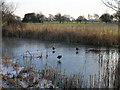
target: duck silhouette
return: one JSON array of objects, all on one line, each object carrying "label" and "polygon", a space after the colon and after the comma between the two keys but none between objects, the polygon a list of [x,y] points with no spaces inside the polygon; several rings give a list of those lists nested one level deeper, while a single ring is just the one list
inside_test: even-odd
[{"label": "duck silhouette", "polygon": [[78,52],[77,50],[76,54],[80,53]]},{"label": "duck silhouette", "polygon": [[56,51],[52,51],[53,55],[55,52]]},{"label": "duck silhouette", "polygon": [[55,50],[55,47],[51,48],[54,50]]},{"label": "duck silhouette", "polygon": [[76,48],[77,52],[79,49],[80,48]]},{"label": "duck silhouette", "polygon": [[61,63],[60,59],[62,58],[62,55],[58,55],[57,58],[59,59],[58,62],[59,63]]}]

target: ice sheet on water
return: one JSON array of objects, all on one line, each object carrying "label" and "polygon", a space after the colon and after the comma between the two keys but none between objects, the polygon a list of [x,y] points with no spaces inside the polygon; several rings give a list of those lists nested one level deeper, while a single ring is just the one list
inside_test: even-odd
[{"label": "ice sheet on water", "polygon": [[16,71],[13,67],[13,66],[6,67],[5,65],[1,65],[1,73],[4,75],[8,73],[10,73],[12,75],[16,75],[18,71],[18,73],[25,67],[19,67],[17,71],[16,73]]}]

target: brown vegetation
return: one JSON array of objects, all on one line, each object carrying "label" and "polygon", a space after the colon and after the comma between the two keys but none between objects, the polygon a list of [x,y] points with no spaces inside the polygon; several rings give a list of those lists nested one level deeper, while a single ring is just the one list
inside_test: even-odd
[{"label": "brown vegetation", "polygon": [[[20,28],[13,29],[12,25],[6,28],[8,29],[3,30],[3,36],[8,36],[24,38],[31,38],[43,40],[50,41],[58,41],[70,43],[77,43],[93,45],[102,45],[107,46],[118,45],[118,25],[116,24],[109,24],[101,23],[79,24],[74,23],[58,24],[49,24],[47,23],[43,24],[37,23],[35,24],[31,23],[28,23],[24,24],[24,27]],[[4,31],[6,30],[6,32]]]}]

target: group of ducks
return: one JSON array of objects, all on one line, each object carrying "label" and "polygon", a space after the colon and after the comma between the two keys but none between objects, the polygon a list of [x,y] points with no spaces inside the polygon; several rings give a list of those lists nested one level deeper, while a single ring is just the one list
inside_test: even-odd
[{"label": "group of ducks", "polygon": [[[62,57],[62,55],[58,55],[57,58],[59,59],[58,62],[59,63],[61,63],[61,60],[60,60]],[[79,48],[76,48],[76,54],[78,54],[78,52]],[[55,47],[51,48],[53,49],[53,53],[55,53]]]},{"label": "group of ducks", "polygon": [[[60,60],[62,57],[62,55],[59,55],[57,56],[59,65],[61,62],[61,60]],[[52,47],[53,52],[52,50],[52,52],[55,53],[55,47]],[[78,52],[79,48],[76,48],[76,54],[78,54]],[[42,51],[40,56],[38,56],[38,58],[42,58]],[[46,52],[46,59],[48,56],[48,52]]]},{"label": "group of ducks", "polygon": [[[62,55],[58,55],[57,58],[59,59],[58,62],[59,63],[61,63],[60,59],[62,58]],[[51,48],[54,50],[51,52],[55,53],[55,47]]]}]

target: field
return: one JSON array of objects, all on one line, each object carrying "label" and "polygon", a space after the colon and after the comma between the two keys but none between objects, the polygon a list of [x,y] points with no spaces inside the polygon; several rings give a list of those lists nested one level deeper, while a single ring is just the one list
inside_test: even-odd
[{"label": "field", "polygon": [[26,38],[33,38],[42,40],[51,41],[57,41],[71,43],[78,43],[88,45],[94,45],[111,46],[118,45],[118,26],[117,24],[113,24],[99,23],[86,23],[88,24],[82,23],[66,23],[62,24],[58,23],[42,23],[44,24],[38,23],[24,23],[24,26],[22,27],[13,28],[13,26],[8,26],[6,32],[3,32],[3,37],[4,35],[7,36],[17,37]]}]

